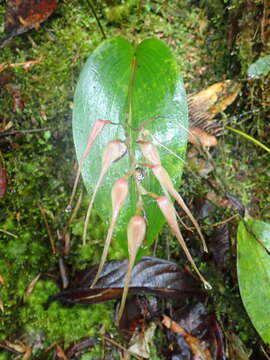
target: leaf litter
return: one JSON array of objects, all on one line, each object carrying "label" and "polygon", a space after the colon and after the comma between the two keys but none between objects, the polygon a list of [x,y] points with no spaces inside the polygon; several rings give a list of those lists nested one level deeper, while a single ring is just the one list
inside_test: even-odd
[{"label": "leaf litter", "polygon": [[[153,342],[155,330],[160,318],[165,328],[169,345],[168,349],[164,350],[168,359],[182,359],[182,357],[171,357],[185,351],[190,352],[190,359],[201,360],[225,360],[225,345],[223,333],[213,313],[209,313],[204,305],[200,301],[193,305],[186,305],[179,309],[179,300],[190,299],[195,295],[201,299],[205,297],[205,292],[201,289],[199,281],[188,272],[170,261],[151,257],[144,257],[133,268],[129,289],[129,295],[118,325],[120,331],[129,344],[128,351],[144,358],[150,358],[149,344]],[[47,305],[52,301],[59,300],[65,302],[84,304],[91,304],[120,298],[122,296],[128,264],[128,260],[106,262],[99,278],[94,287],[90,288],[98,266],[94,266],[77,274],[67,288],[50,298]],[[164,315],[167,311],[158,299],[160,297],[169,300],[174,299],[173,306],[170,311],[170,315]],[[84,349],[83,341],[82,344],[74,348],[74,352],[80,352],[80,348]],[[157,296],[153,298],[146,298],[143,294],[151,294]],[[92,339],[85,342],[91,345]],[[118,307],[115,312],[118,314]]]}]

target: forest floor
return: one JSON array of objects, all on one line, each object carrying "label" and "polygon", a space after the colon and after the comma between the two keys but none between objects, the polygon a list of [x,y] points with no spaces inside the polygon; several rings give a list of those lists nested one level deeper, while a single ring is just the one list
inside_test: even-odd
[{"label": "forest floor", "polygon": [[[57,245],[69,215],[65,211],[71,192],[76,166],[71,124],[74,92],[79,74],[87,58],[102,41],[102,35],[87,1],[63,0],[45,24],[24,34],[15,37],[0,51],[0,64],[20,63],[32,60],[38,61],[30,67],[16,66],[0,72],[0,169],[6,169],[7,184],[0,201],[0,342],[10,341],[10,346],[0,347],[0,360],[20,358],[20,352],[27,359],[50,359],[65,358],[60,352],[75,343],[87,338],[92,340],[91,347],[76,358],[83,359],[122,359],[121,350],[104,339],[104,335],[128,348],[119,333],[114,319],[115,301],[86,306],[66,306],[59,302],[53,302],[48,309],[43,308],[49,297],[60,291],[59,270],[59,255],[51,250],[52,241]],[[247,67],[266,51],[258,29],[263,3],[258,1],[245,10],[238,2],[226,7],[222,1],[130,1],[115,8],[103,2],[96,3],[96,10],[107,37],[122,36],[135,43],[150,37],[159,38],[169,45],[180,66],[187,93],[193,94],[215,83],[229,79],[242,86],[236,101],[217,117],[217,122],[237,128],[266,144],[269,140],[269,84],[269,78],[251,80],[247,78]],[[207,238],[211,239],[216,224],[232,217],[227,224],[229,233],[227,251],[228,260],[225,267],[217,263],[214,256],[206,257],[193,245],[194,236],[186,231],[185,236],[200,269],[214,286],[211,294],[205,301],[205,306],[214,313],[226,337],[230,359],[267,359],[262,351],[268,351],[256,332],[245,311],[240,297],[236,272],[236,229],[240,218],[236,206],[229,206],[223,194],[232,194],[235,200],[243,205],[248,216],[270,222],[269,177],[270,173],[269,154],[246,139],[225,129],[218,139],[218,145],[207,152],[210,158],[199,152],[194,160],[190,143],[180,192],[200,222]],[[72,274],[99,262],[107,229],[96,213],[92,218],[86,246],[81,241],[88,196],[81,183],[80,188],[83,193],[82,203],[75,220],[70,227],[70,255],[64,261]],[[186,261],[177,243],[167,232],[165,227],[155,248],[155,256],[169,259],[183,265]],[[170,358],[163,350],[169,343],[159,326],[150,345],[150,359],[156,360]],[[108,255],[111,259],[122,260],[125,254],[114,242]],[[0,1],[0,24],[4,23],[5,5]],[[2,135],[8,131],[19,131],[15,134]],[[33,355],[26,355],[29,347]],[[15,342],[20,348],[12,348]],[[30,132],[39,128],[40,132]]]}]

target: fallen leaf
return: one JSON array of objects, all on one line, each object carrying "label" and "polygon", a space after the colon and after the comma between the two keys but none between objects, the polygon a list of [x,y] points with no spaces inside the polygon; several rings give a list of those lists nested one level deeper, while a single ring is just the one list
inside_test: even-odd
[{"label": "fallen leaf", "polygon": [[[174,263],[170,261],[151,257],[143,257],[140,262],[135,265],[132,272],[132,276],[129,288],[129,294],[153,294],[157,296],[169,298],[177,297],[183,297],[192,294],[201,293],[202,291],[196,278],[186,271],[180,268]],[[68,288],[49,299],[49,303],[54,300],[61,300],[74,303],[79,303],[92,304],[106,301],[121,297],[123,290],[125,277],[127,270],[128,260],[116,261],[106,262],[103,270],[98,281],[94,287],[90,288],[98,268],[98,265],[94,266],[89,269],[82,272],[72,281]]]},{"label": "fallen leaf", "polygon": [[26,1],[22,0],[9,0],[6,6],[5,21],[5,32],[6,36],[0,43],[0,47],[5,46],[8,40],[20,34],[24,33],[33,28],[38,26],[38,25],[46,20],[54,11],[57,5],[58,0],[30,0]]},{"label": "fallen leaf", "polygon": [[226,80],[225,82],[219,82],[214,84],[194,95],[189,95],[189,111],[191,119],[190,120],[191,124],[202,123],[212,119],[219,113],[223,111],[235,100],[241,89],[241,85],[231,80]]},{"label": "fallen leaf", "polygon": [[168,329],[172,326],[171,330],[166,333],[171,345],[171,356],[182,359],[180,354],[186,354],[186,358],[196,358],[200,355],[202,359],[225,360],[226,356],[224,336],[222,331],[213,313],[209,314],[203,304],[200,302],[194,305],[190,304],[178,309],[173,308],[170,315],[171,319],[170,318],[171,325],[169,325],[168,318],[165,318],[165,325]]},{"label": "fallen leaf", "polygon": [[216,137],[207,133],[206,131],[201,129],[202,128],[192,126],[192,127],[189,128],[189,134],[188,139],[190,143],[197,146],[210,147],[216,146],[218,142],[217,141]]},{"label": "fallen leaf", "polygon": [[36,284],[40,277],[41,273],[39,273],[31,282],[28,287],[23,297],[24,301],[24,303],[32,292]]},{"label": "fallen leaf", "polygon": [[130,345],[128,349],[132,354],[136,354],[138,356],[146,359],[150,358],[150,353],[149,342],[150,344],[153,340],[154,334],[156,328],[156,324],[152,321],[144,330],[143,332],[137,332],[135,333],[130,341]]},{"label": "fallen leaf", "polygon": [[185,339],[190,348],[193,355],[193,360],[211,360],[213,359],[208,349],[207,348],[207,344],[203,341],[193,336],[189,333],[177,323],[174,321],[169,317],[165,315],[163,315],[163,317],[162,324],[170,330],[178,334],[182,335]]},{"label": "fallen leaf", "polygon": [[216,136],[218,136],[222,133],[223,125],[218,123],[214,118],[217,114],[224,111],[236,98],[240,91],[241,85],[231,80],[227,80],[225,81],[216,83],[201,91],[195,94],[188,95],[189,121],[190,125],[189,130],[189,140],[193,145],[212,146],[217,146],[217,141]]}]

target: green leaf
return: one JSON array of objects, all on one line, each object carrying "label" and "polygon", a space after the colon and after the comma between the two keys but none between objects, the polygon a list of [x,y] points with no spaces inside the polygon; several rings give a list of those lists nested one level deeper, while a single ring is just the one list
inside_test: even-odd
[{"label": "green leaf", "polygon": [[248,220],[246,223],[240,222],[237,234],[237,264],[238,278],[241,296],[243,302],[246,310],[254,326],[262,338],[266,343],[270,343],[270,256],[264,248],[259,243],[256,239],[259,239],[270,251],[270,224],[268,224],[258,220]]},{"label": "green leaf", "polygon": [[[131,146],[138,163],[145,162],[136,143],[138,135],[138,128],[142,125],[163,144],[182,158],[184,158],[187,140],[188,112],[185,92],[176,61],[169,49],[164,43],[156,39],[147,39],[135,47],[123,38],[112,38],[102,43],[88,59],[80,75],[74,98],[73,127],[74,141],[78,160],[80,160],[86,146],[90,129],[98,118],[112,121],[123,125],[107,125],[95,143],[82,171],[83,180],[88,192],[92,193],[100,171],[101,163],[101,157],[104,146],[111,140],[131,138]],[[110,194],[113,183],[130,170],[130,160],[128,154],[112,166],[98,193],[95,203],[95,208],[103,220],[108,224],[111,216],[111,201]],[[127,249],[126,238],[127,224],[131,216],[135,214],[137,194],[133,177],[129,181],[129,196],[122,211],[117,223],[116,237],[123,248]],[[164,224],[164,219],[154,200],[144,196],[144,207],[148,222],[147,241],[146,247],[152,243]],[[175,186],[179,186],[182,172],[183,162],[177,159],[163,148],[159,147],[162,163],[172,177]],[[148,168],[144,168],[145,172],[145,177],[141,184],[148,190],[159,194],[163,192]]]},{"label": "green leaf", "polygon": [[249,66],[248,71],[248,76],[253,79],[256,79],[262,76],[267,75],[270,71],[270,55],[266,55],[268,56],[261,57],[255,62]]}]

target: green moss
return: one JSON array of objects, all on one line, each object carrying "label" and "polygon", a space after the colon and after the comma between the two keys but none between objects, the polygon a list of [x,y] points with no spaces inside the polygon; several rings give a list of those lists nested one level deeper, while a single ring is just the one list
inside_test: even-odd
[{"label": "green moss", "polygon": [[3,353],[1,354],[0,352],[0,360],[6,360],[10,358],[10,355],[7,353]]},{"label": "green moss", "polygon": [[[113,311],[111,304],[100,304],[93,306],[83,306],[79,305],[69,306],[65,306],[61,303],[53,302],[47,310],[44,309],[44,304],[48,301],[48,296],[56,294],[59,290],[53,282],[40,280],[36,285],[34,290],[20,310],[19,315],[19,320],[22,325],[23,330],[27,333],[30,338],[35,334],[41,334],[46,338],[45,345],[47,346],[56,341],[62,341],[67,345],[86,336],[92,336],[96,335],[101,327],[112,330],[113,324]],[[102,314],[102,319],[99,315]]]},{"label": "green moss", "polygon": [[130,0],[126,1],[122,4],[111,7],[106,8],[105,14],[109,22],[114,22],[118,23],[124,19],[128,20],[126,19],[129,17],[132,10],[135,6],[139,7],[139,1],[137,0]]}]

